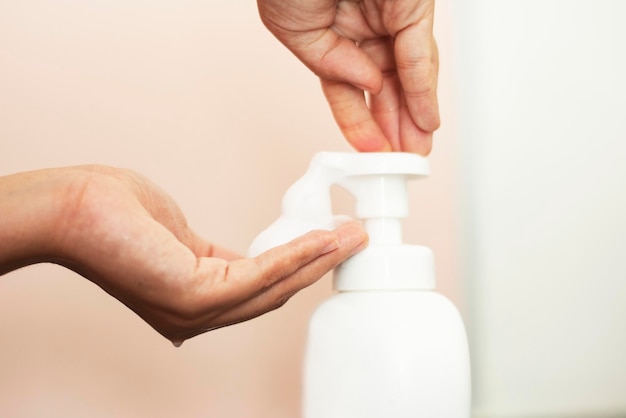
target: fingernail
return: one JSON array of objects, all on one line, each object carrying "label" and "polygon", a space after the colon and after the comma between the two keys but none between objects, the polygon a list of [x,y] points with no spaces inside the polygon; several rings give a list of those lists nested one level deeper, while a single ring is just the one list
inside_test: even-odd
[{"label": "fingernail", "polygon": [[352,256],[358,253],[367,247],[369,243],[369,241],[370,240],[366,239],[363,241],[351,251],[349,256]]}]

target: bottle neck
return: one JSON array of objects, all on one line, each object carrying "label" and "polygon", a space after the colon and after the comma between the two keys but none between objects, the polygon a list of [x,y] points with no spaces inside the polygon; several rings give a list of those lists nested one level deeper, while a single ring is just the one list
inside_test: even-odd
[{"label": "bottle neck", "polygon": [[394,245],[379,245],[371,243],[366,249],[351,257],[335,269],[334,274],[333,286],[336,291],[385,290],[431,290],[435,288],[434,258],[432,252],[428,247],[404,244]]},{"label": "bottle neck", "polygon": [[400,218],[371,218],[363,221],[364,228],[368,234],[370,245],[401,245],[403,240],[402,233],[402,224]]}]

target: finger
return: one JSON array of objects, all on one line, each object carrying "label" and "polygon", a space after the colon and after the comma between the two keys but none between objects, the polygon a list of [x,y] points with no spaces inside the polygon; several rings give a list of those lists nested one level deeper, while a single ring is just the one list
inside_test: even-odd
[{"label": "finger", "polygon": [[361,45],[361,47],[382,71],[384,77],[381,92],[375,95],[370,95],[370,99],[369,108],[374,119],[389,142],[392,151],[401,151],[400,134],[399,115],[401,104],[400,98],[402,91],[400,83],[397,75],[393,53],[393,40],[387,37],[366,40]]},{"label": "finger", "polygon": [[383,87],[380,94],[370,96],[370,109],[373,117],[387,140],[392,151],[402,151],[400,132],[399,116],[400,110],[400,101],[398,95],[399,85],[399,81],[396,76],[386,76],[383,83]]},{"label": "finger", "polygon": [[436,91],[437,85],[438,61],[438,54],[436,44],[432,34],[432,18],[427,18],[407,27],[398,33],[395,40],[395,54],[398,73],[411,117],[420,129],[426,132],[432,132],[438,128],[440,123]]},{"label": "finger", "polygon": [[362,48],[382,70],[384,75],[383,88],[379,94],[371,96],[370,103],[371,113],[389,142],[393,151],[413,152],[424,155],[429,154],[432,144],[432,133],[423,131],[412,118],[407,107],[407,102],[404,96],[404,92],[397,73],[395,60],[393,54],[393,40],[389,38],[378,38],[363,42]]},{"label": "finger", "polygon": [[254,259],[244,259],[231,262],[216,258],[205,257],[197,259],[194,271],[185,282],[185,287],[176,292],[167,291],[172,303],[159,305],[156,310],[136,311],[149,323],[168,338],[182,341],[204,332],[248,319],[249,311],[244,309],[242,314],[239,308],[271,286],[323,254],[337,249],[339,244],[337,235],[330,231],[314,231],[287,244],[273,249]]},{"label": "finger", "polygon": [[347,140],[357,151],[366,152],[378,152],[390,150],[390,146],[385,135],[374,118],[365,100],[363,92],[359,89],[349,84],[333,81],[326,79],[322,79],[322,88],[331,109],[334,119]]},{"label": "finger", "polygon": [[[402,151],[416,153],[425,156],[431,152],[432,148],[432,141],[433,133],[421,129],[416,123],[409,112],[406,103],[405,103],[400,106],[399,119],[400,143],[400,147]],[[403,97],[400,101],[404,102]]]},{"label": "finger", "polygon": [[[300,274],[308,269],[323,256],[330,256],[325,258],[326,263],[338,263],[343,260],[357,249],[362,244],[367,243],[367,236],[361,224],[355,221],[348,221],[341,224],[333,231],[334,239],[330,244],[325,246],[321,252],[308,254],[297,247],[302,247],[298,239],[293,241],[282,248],[276,249],[281,251],[268,251],[262,258],[266,259],[263,263],[267,265],[266,269],[264,273],[267,277],[276,276],[287,277],[292,278],[294,274]],[[302,253],[296,258],[291,260],[287,259],[280,261],[286,251]],[[308,235],[323,232],[331,232],[329,231],[315,231],[302,237],[305,240],[309,240]],[[272,287],[280,281],[276,279],[268,288]],[[292,264],[297,261],[297,267]],[[317,278],[310,278],[313,280],[317,280]]]},{"label": "finger", "polygon": [[231,263],[227,280],[231,288],[232,297],[240,301],[253,297],[268,288],[297,271],[303,266],[326,253],[335,251],[339,244],[337,236],[333,231],[316,230],[308,233],[286,244],[269,250],[254,258],[239,260]]},{"label": "finger", "polygon": [[[262,291],[233,309],[227,311],[213,321],[223,326],[251,319],[281,306],[294,294],[314,283],[347,258],[367,245],[367,237],[361,225],[355,222],[345,223],[335,231],[337,239],[338,246],[335,250],[326,252],[317,256],[306,256],[310,261],[300,266],[296,269],[288,268],[291,273],[279,280],[274,280],[270,286],[261,287]],[[275,265],[264,273],[270,276],[282,276],[285,272],[282,267]],[[284,247],[291,247],[296,241]]]}]

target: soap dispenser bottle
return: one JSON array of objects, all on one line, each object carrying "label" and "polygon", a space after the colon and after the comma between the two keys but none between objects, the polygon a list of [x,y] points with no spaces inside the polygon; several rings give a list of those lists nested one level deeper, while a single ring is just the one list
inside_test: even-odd
[{"label": "soap dispenser bottle", "polygon": [[468,345],[462,319],[453,304],[435,291],[434,264],[432,252],[425,247],[403,243],[401,219],[408,216],[407,179],[428,175],[428,163],[423,157],[404,153],[337,153],[323,152],[314,157],[306,174],[287,191],[283,199],[282,216],[256,239],[251,248],[251,253],[255,254],[288,241],[312,229],[321,228],[331,229],[337,218],[332,214],[329,189],[334,183],[344,188],[356,198],[356,217],[362,220],[369,237],[369,247],[347,260],[335,270],[333,284],[336,293],[317,308],[310,321],[304,367],[303,398],[303,418],[470,418],[470,370]]}]

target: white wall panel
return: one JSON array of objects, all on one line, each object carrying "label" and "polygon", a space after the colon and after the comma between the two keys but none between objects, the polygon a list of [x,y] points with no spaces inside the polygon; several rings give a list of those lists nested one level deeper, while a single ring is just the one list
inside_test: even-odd
[{"label": "white wall panel", "polygon": [[473,353],[475,411],[480,417],[590,417],[626,415],[626,24],[626,1],[514,1],[478,0],[457,2],[457,42],[463,172],[466,279],[470,294],[470,325]]}]

